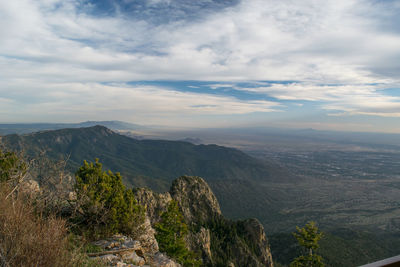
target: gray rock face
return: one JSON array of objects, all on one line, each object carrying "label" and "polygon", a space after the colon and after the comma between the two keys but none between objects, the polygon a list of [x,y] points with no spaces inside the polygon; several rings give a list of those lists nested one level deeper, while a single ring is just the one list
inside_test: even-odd
[{"label": "gray rock face", "polygon": [[160,219],[160,214],[166,210],[168,205],[171,200],[175,200],[178,202],[186,222],[197,223],[204,222],[217,216],[221,216],[221,210],[217,199],[209,186],[202,178],[198,177],[182,176],[174,181],[169,192],[163,193],[157,193],[145,188],[138,188],[135,194],[138,203],[146,207],[147,214],[152,224],[157,223]]},{"label": "gray rock face", "polygon": [[204,263],[210,263],[212,258],[211,243],[211,239],[210,230],[203,227],[201,227],[199,232],[194,233],[190,232],[186,240],[186,244],[187,243],[190,250],[199,252],[202,258]]},{"label": "gray rock face", "polygon": [[[148,189],[137,189],[136,196],[138,202],[146,207],[147,215],[153,225],[160,220],[160,214],[165,211],[170,201],[174,200],[178,202],[186,222],[191,230],[186,239],[186,243],[189,249],[198,253],[202,258],[204,265],[215,265],[214,258],[219,255],[214,255],[211,245],[216,236],[213,232],[212,226],[217,222],[223,222],[223,224],[234,225],[241,229],[238,237],[230,241],[230,256],[229,261],[224,263],[228,266],[246,266],[263,267],[261,266],[273,267],[273,263],[268,241],[262,225],[255,219],[251,219],[238,222],[231,222],[223,217],[217,199],[208,185],[202,178],[196,177],[182,176],[174,181],[169,192],[161,194],[155,193]],[[161,265],[162,259],[156,263]]]},{"label": "gray rock face", "polygon": [[196,177],[182,176],[175,180],[172,185],[170,191],[172,198],[178,202],[186,221],[193,223],[201,223],[206,222],[216,217],[221,216],[221,210],[217,199],[208,184],[200,177]]},{"label": "gray rock face", "polygon": [[254,247],[256,251],[256,254],[260,256],[259,257],[260,262],[266,266],[272,266],[273,264],[272,256],[267,238],[265,233],[264,228],[260,222],[256,219],[249,219],[244,222],[245,228],[246,233],[247,231],[247,238],[257,245]]},{"label": "gray rock face", "polygon": [[166,210],[168,203],[172,200],[171,196],[169,192],[163,193],[162,194],[156,193],[149,189],[145,188],[140,188],[135,191],[135,196],[139,204],[145,206],[148,218],[149,218],[152,225],[160,220],[160,214]]},{"label": "gray rock face", "polygon": [[142,235],[138,237],[138,241],[142,244],[142,249],[144,254],[153,254],[159,251],[159,247],[157,241],[155,237],[155,230],[152,228],[149,217],[146,217],[143,227],[144,230]]}]

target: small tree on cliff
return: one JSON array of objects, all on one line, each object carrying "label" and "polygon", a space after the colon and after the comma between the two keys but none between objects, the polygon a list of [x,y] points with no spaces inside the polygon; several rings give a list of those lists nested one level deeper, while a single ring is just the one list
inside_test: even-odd
[{"label": "small tree on cliff", "polygon": [[27,174],[28,169],[28,165],[20,155],[18,155],[14,152],[5,151],[3,152],[0,147],[0,183],[3,184],[7,183],[10,189],[6,197],[7,198],[16,190]]},{"label": "small tree on cliff", "polygon": [[157,232],[155,236],[159,244],[160,251],[168,253],[167,255],[173,258],[186,267],[194,267],[201,266],[201,262],[197,260],[195,254],[186,247],[185,238],[188,233],[188,228],[184,221],[183,216],[179,209],[178,203],[175,201],[171,201],[168,206],[167,211],[161,214],[161,221],[154,226]]},{"label": "small tree on cliff", "polygon": [[319,247],[318,241],[322,238],[323,234],[318,229],[315,222],[311,221],[302,228],[296,227],[298,233],[292,233],[297,240],[300,246],[303,247],[305,253],[302,255],[294,259],[290,266],[291,267],[323,267],[324,265],[322,261],[322,257],[314,253]]},{"label": "small tree on cliff", "polygon": [[102,164],[96,159],[94,163],[85,162],[78,170],[75,175],[76,180],[75,189],[76,194],[75,209],[72,220],[75,225],[77,230],[86,232],[93,237],[118,233],[123,233],[133,236],[137,235],[140,228],[144,221],[144,209],[139,205],[134,197],[132,190],[126,189],[122,182],[122,176],[118,173],[106,172],[102,170]]}]

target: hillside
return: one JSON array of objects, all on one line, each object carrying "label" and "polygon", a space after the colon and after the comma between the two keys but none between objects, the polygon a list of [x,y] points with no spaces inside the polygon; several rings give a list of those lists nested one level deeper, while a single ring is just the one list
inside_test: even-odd
[{"label": "hillside", "polygon": [[[320,240],[320,247],[318,252],[323,258],[326,266],[332,266],[351,267],[363,265],[368,263],[398,255],[400,243],[399,234],[390,234],[380,235],[374,232],[341,228],[328,233],[324,233],[324,237]],[[275,263],[277,263],[288,266],[293,258],[299,255],[301,251],[294,236],[290,233],[268,235],[271,246],[272,254]]]},{"label": "hillside", "polygon": [[183,175],[193,175],[203,177],[210,185],[220,201],[222,210],[227,215],[233,217],[247,217],[259,211],[259,207],[266,206],[272,200],[264,194],[254,194],[254,190],[260,190],[258,186],[264,182],[282,182],[295,178],[276,165],[259,161],[238,150],[215,145],[194,145],[187,142],[155,140],[136,140],[116,133],[102,126],[95,126],[86,128],[53,130],[23,135],[8,135],[2,138],[4,144],[8,147],[15,150],[22,150],[31,157],[37,156],[43,152],[48,157],[54,159],[68,158],[67,169],[73,172],[82,164],[83,160],[92,160],[98,157],[107,169],[121,172],[127,185],[138,187],[146,186],[160,192],[168,190],[170,182],[176,177]]},{"label": "hillside", "polygon": [[[121,172],[126,185],[137,187],[148,187],[157,192],[166,192],[174,179],[182,175],[202,176],[210,186],[218,199],[223,214],[231,219],[240,219],[254,217],[260,220],[268,234],[281,233],[290,237],[296,225],[300,226],[311,219],[317,221],[321,228],[334,243],[336,248],[347,247],[351,253],[344,255],[338,248],[334,253],[326,245],[322,255],[332,263],[339,258],[343,266],[353,266],[347,263],[365,263],[369,260],[377,260],[381,258],[398,254],[398,249],[387,250],[387,236],[398,234],[398,202],[392,200],[398,195],[398,181],[395,177],[377,180],[331,175],[332,164],[342,166],[344,161],[355,173],[365,170],[365,162],[369,162],[368,167],[371,168],[384,162],[394,166],[391,162],[394,160],[392,155],[346,154],[330,151],[321,156],[317,154],[309,156],[303,153],[286,156],[271,152],[268,156],[280,162],[279,165],[267,160],[256,159],[236,149],[213,145],[195,145],[184,141],[139,140],[118,134],[102,126],[95,127],[46,131],[22,135],[9,135],[1,138],[5,146],[17,150],[22,150],[32,157],[43,154],[52,159],[67,159],[67,170],[74,172],[84,161],[99,158],[107,169]],[[285,252],[287,246],[281,246],[272,235],[272,252],[280,262],[286,263],[292,259],[293,251]],[[339,235],[336,230],[343,227],[362,233],[375,232],[376,238],[366,234],[356,235],[356,243],[347,235]],[[369,240],[375,240],[376,248],[369,246]],[[291,174],[288,170],[294,171],[296,175]]]},{"label": "hillside", "polygon": [[[117,173],[102,169],[102,164],[98,162],[85,163],[76,171],[74,183],[64,184],[58,191],[56,186],[61,185],[50,176],[41,179],[47,182],[40,186],[34,173],[27,166],[27,162],[16,154],[0,149],[0,266],[41,266],[45,267],[68,266],[144,266],[161,267],[240,266],[273,267],[272,257],[268,241],[263,227],[259,221],[255,219],[236,221],[229,220],[222,215],[218,201],[208,184],[201,177],[182,176],[174,180],[169,191],[164,193],[157,193],[147,188],[128,189],[122,182],[122,177]],[[49,162],[48,168],[53,168]],[[58,178],[62,180],[62,174]]]}]

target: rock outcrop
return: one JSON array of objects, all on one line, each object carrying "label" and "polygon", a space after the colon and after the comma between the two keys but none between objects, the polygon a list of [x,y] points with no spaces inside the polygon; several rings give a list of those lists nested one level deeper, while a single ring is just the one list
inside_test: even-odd
[{"label": "rock outcrop", "polygon": [[[138,266],[157,267],[181,267],[181,265],[177,263],[162,253],[158,251],[158,246],[156,240],[157,249],[155,249],[154,244],[148,245],[137,240],[121,235],[114,235],[113,237],[106,239],[93,242],[93,245],[98,247],[101,251],[87,254],[95,261],[101,261],[109,266],[118,267],[134,267]],[[153,231],[148,234],[152,235]]]},{"label": "rock outcrop", "polygon": [[146,207],[146,211],[152,225],[156,224],[160,219],[160,214],[166,210],[169,202],[173,200],[178,202],[186,223],[189,227],[190,232],[186,240],[187,246],[201,256],[205,266],[223,265],[230,266],[250,266],[259,267],[264,266],[273,267],[273,263],[268,241],[263,227],[257,219],[251,219],[234,222],[223,217],[217,199],[208,185],[202,178],[198,177],[182,176],[174,181],[169,192],[159,194],[147,189],[140,188],[136,192],[136,197],[139,203]]},{"label": "rock outcrop", "polygon": [[178,202],[186,221],[195,224],[202,224],[222,215],[218,201],[208,184],[203,179],[199,177],[182,176],[175,180],[172,185],[170,191],[172,198]]},{"label": "rock outcrop", "polygon": [[264,228],[260,222],[256,219],[248,219],[243,222],[244,226],[244,228],[245,238],[251,242],[251,243],[255,244],[254,249],[255,254],[259,256],[261,262],[266,263],[271,263],[272,265],[272,255],[270,251],[269,244],[265,233]]},{"label": "rock outcrop", "polygon": [[153,225],[160,220],[160,214],[165,211],[168,205],[172,198],[169,192],[158,194],[147,188],[137,188],[135,194],[136,198],[138,202],[146,208],[146,212],[148,217]]},{"label": "rock outcrop", "polygon": [[153,254],[158,253],[159,249],[157,241],[155,237],[155,230],[152,228],[149,217],[146,217],[143,226],[142,224],[143,229],[143,233],[136,239],[141,243],[143,252],[145,255],[148,254]]}]

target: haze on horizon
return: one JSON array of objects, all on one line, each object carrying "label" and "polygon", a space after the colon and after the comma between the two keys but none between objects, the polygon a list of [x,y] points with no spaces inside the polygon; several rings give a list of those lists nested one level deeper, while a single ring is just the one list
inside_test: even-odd
[{"label": "haze on horizon", "polygon": [[388,132],[400,133],[400,2],[395,0],[332,0],[322,1],[234,0],[230,1],[214,0],[187,1],[183,0],[14,0],[0,2],[0,122],[77,122],[91,120],[118,120],[147,125],[160,125],[184,127],[264,126],[351,131]]}]

